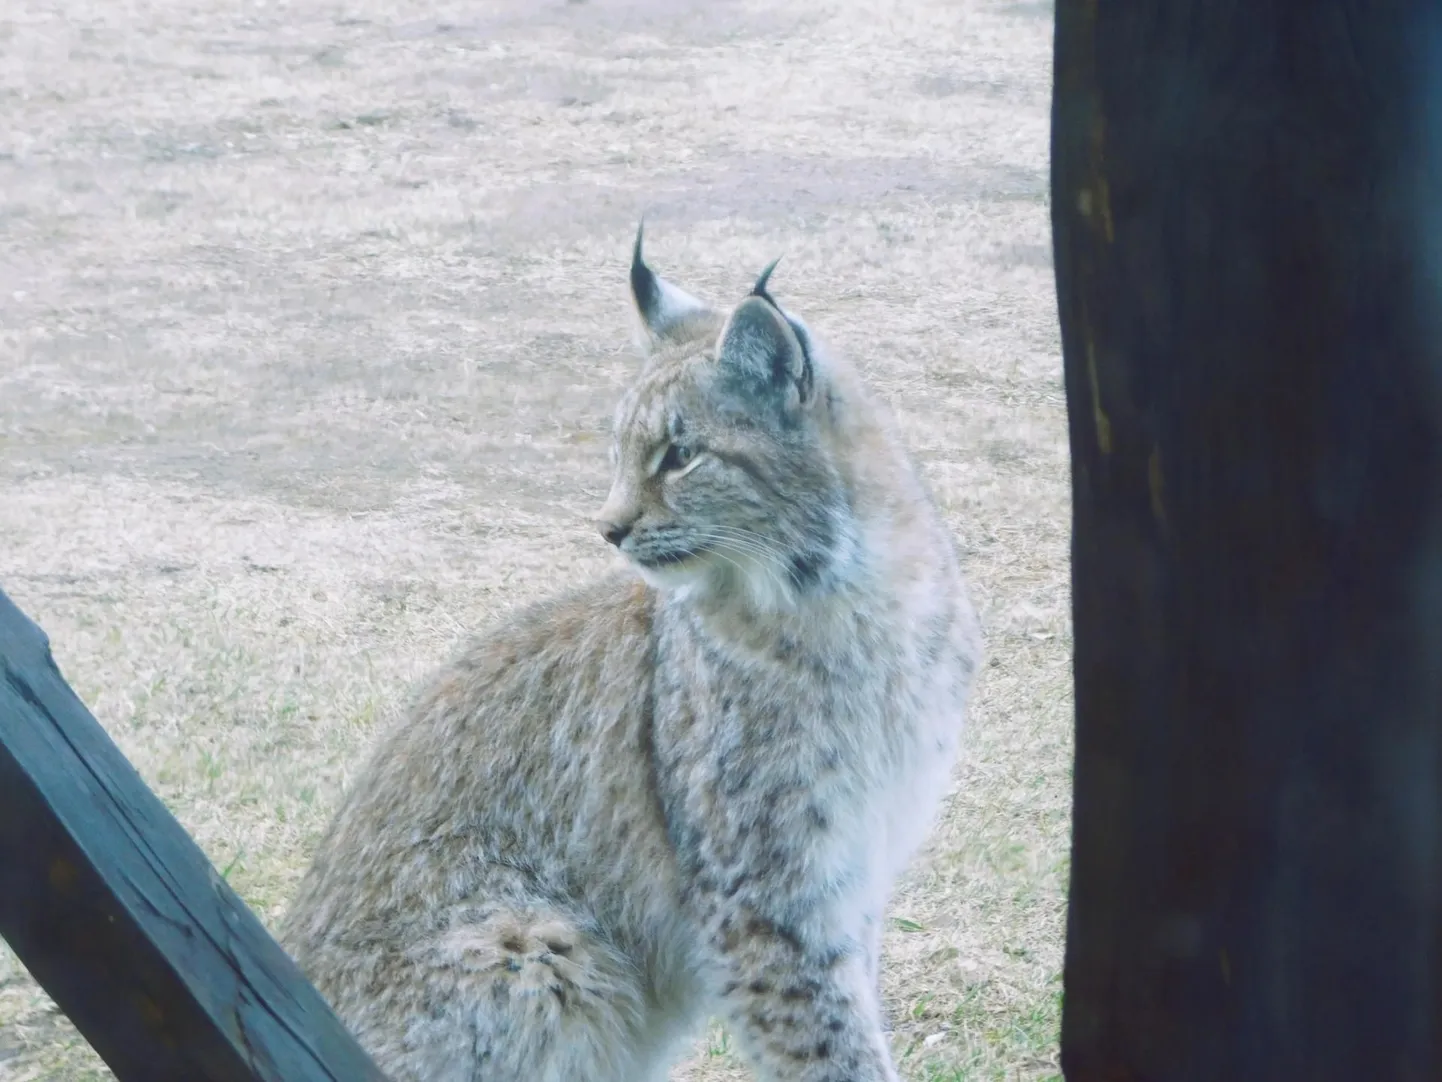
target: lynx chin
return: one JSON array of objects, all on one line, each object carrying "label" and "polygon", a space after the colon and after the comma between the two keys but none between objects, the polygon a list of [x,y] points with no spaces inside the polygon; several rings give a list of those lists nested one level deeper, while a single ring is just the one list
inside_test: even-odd
[{"label": "lynx chin", "polygon": [[659,1082],[700,1021],[719,1015],[759,1078],[779,1082],[877,1082],[895,1079],[878,996],[878,949],[891,884],[925,836],[950,775],[982,643],[951,541],[883,405],[767,291],[771,267],[734,309],[717,310],[655,275],[645,264],[638,231],[629,279],[647,357],[614,414],[613,483],[597,523],[631,568],[534,605],[487,632],[436,674],[376,749],[327,831],[282,928],[283,941],[385,1072],[398,1082]]}]

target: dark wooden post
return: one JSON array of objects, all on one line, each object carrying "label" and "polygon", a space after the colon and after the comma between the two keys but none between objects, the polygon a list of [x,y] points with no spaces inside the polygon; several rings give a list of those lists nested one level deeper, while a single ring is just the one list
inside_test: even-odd
[{"label": "dark wooden post", "polygon": [[1171,0],[1168,4],[1057,0],[1052,172],[1053,224],[1073,462],[1076,773],[1062,1061],[1069,1082],[1432,1081],[1442,1076],[1442,264],[1442,8],[1435,0]]},{"label": "dark wooden post", "polygon": [[43,633],[0,591],[0,933],[123,1082],[383,1082],[383,1077],[306,979],[129,764],[58,673]]}]

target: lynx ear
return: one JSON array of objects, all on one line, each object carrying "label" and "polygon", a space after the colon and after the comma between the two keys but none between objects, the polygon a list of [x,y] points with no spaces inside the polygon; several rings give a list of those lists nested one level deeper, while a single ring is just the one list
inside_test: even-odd
[{"label": "lynx ear", "polygon": [[653,346],[664,341],[684,338],[706,317],[713,315],[713,310],[703,302],[655,274],[644,262],[643,253],[644,221],[638,225],[630,271],[630,282],[633,303],[646,339],[644,344]]},{"label": "lynx ear", "polygon": [[765,275],[756,292],[746,298],[732,313],[721,334],[718,358],[724,370],[741,386],[750,391],[781,402],[786,413],[810,400],[813,376],[808,348],[800,330],[764,292]]}]

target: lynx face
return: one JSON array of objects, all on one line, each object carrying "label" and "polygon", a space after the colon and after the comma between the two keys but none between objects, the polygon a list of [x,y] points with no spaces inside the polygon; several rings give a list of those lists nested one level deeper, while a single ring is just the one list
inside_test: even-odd
[{"label": "lynx face", "polygon": [[827,387],[807,328],[775,303],[765,289],[769,268],[750,295],[728,314],[718,312],[654,275],[643,263],[639,233],[631,271],[632,294],[651,353],[645,367],[616,410],[612,448],[613,484],[597,525],[649,583],[661,588],[716,591],[741,590],[763,607],[789,605],[803,593],[825,589],[844,568],[856,531],[830,439],[831,413],[840,406]]}]

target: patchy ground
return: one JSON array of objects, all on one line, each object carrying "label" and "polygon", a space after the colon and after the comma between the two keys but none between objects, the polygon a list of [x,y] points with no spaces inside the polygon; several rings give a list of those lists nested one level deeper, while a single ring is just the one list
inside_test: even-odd
[{"label": "patchy ground", "polygon": [[[418,677],[501,611],[606,566],[611,558],[587,522],[606,486],[602,428],[630,370],[624,274],[633,227],[645,210],[653,264],[698,293],[734,300],[772,256],[785,255],[772,288],[838,349],[854,355],[900,411],[959,541],[988,633],[989,654],[965,761],[930,852],[894,903],[885,984],[897,1055],[912,1080],[1054,1078],[1070,768],[1067,461],[1045,193],[1051,6],[995,0],[732,2],[725,0],[520,0],[409,4],[362,0],[11,0],[0,13],[0,584],[49,631],[62,669],[129,756],[246,899],[273,922],[367,740]],[[107,1078],[92,1052],[0,948],[0,1079]],[[696,1082],[746,1076],[716,1028],[675,1076]]]}]

